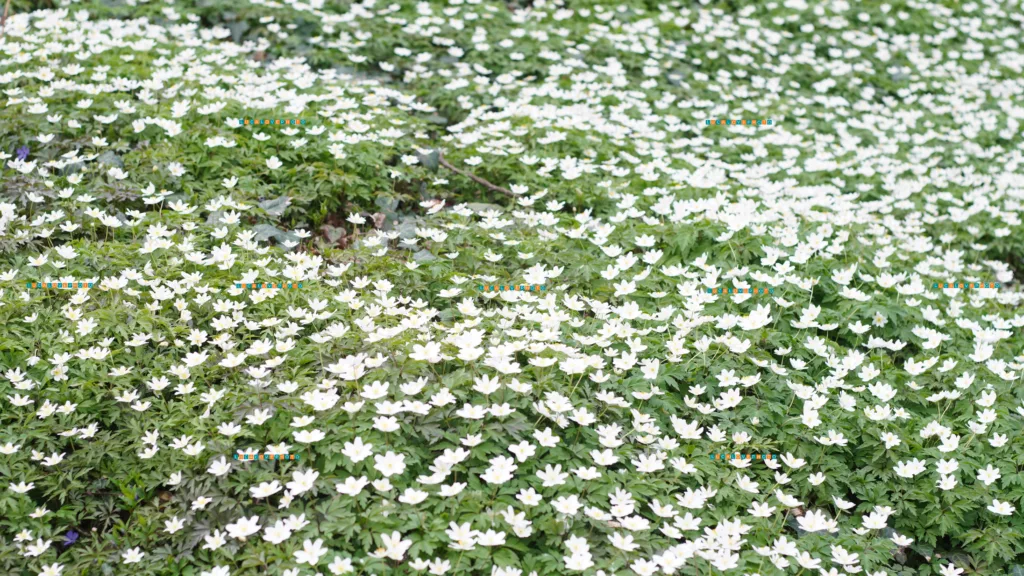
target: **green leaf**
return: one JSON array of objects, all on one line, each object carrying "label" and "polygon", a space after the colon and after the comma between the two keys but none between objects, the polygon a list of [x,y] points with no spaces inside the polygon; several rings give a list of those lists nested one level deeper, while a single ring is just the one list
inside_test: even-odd
[{"label": "green leaf", "polygon": [[519,559],[517,554],[508,548],[502,548],[495,552],[492,557],[494,562],[500,567],[513,566],[519,566]]}]

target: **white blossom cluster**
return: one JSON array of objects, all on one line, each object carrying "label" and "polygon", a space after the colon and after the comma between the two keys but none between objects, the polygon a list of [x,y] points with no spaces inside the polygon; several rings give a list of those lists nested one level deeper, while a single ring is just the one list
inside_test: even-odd
[{"label": "white blossom cluster", "polygon": [[[1018,528],[1024,494],[1018,468],[1024,413],[1024,299],[1014,276],[1023,261],[1024,56],[1018,43],[1021,23],[992,1],[957,7],[910,1],[869,13],[846,1],[753,4],[731,12],[678,2],[645,8],[536,1],[526,8],[479,0],[348,5],[260,0],[242,6],[260,13],[265,37],[234,41],[228,27],[208,26],[183,3],[156,2],[164,19],[95,18],[83,7],[12,14],[0,41],[0,114],[27,152],[0,149],[0,490],[0,563],[16,574],[136,573],[201,575],[484,574],[492,576],[710,574],[896,575],[924,565],[941,575],[1009,573],[1024,551]],[[286,55],[301,17],[317,21],[303,49],[383,71],[376,80]],[[239,127],[240,117],[304,117],[304,126]],[[705,118],[773,117],[773,126],[706,126]],[[545,292],[479,292],[479,284],[545,284]],[[66,291],[26,288],[26,282],[88,282],[94,287]],[[779,459],[712,461],[720,452],[779,453]],[[1000,282],[1000,289],[934,289],[935,282]],[[303,282],[300,290],[237,288],[254,282]],[[262,452],[301,455],[298,461],[236,461]],[[717,294],[723,288],[771,287],[772,294]],[[343,248],[328,233],[344,228]]]}]

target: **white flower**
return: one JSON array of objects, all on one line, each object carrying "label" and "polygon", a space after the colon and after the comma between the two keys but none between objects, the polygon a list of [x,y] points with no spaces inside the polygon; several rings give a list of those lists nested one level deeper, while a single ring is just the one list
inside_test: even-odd
[{"label": "white flower", "polygon": [[658,373],[660,366],[660,361],[657,359],[646,359],[640,363],[642,366],[641,371],[644,378],[648,380],[653,380],[657,378]]},{"label": "white flower", "polygon": [[270,482],[263,482],[256,486],[249,489],[251,495],[255,498],[266,498],[282,490],[280,483],[275,480]]},{"label": "white flower", "polygon": [[137,547],[125,551],[122,553],[123,563],[126,564],[130,564],[137,563],[141,561],[145,554]]},{"label": "white flower", "polygon": [[168,533],[173,534],[183,528],[186,522],[176,516],[171,519],[166,521],[165,522],[165,531]]},{"label": "white flower", "polygon": [[28,492],[34,488],[34,483],[32,482],[27,483],[23,482],[19,482],[18,484],[9,484],[8,486],[10,490],[16,493],[23,494]]},{"label": "white flower", "polygon": [[351,559],[347,558],[341,558],[340,556],[336,556],[332,562],[328,566],[328,570],[336,576],[347,574],[354,572],[354,566]]},{"label": "white flower", "polygon": [[862,518],[862,524],[865,529],[884,529],[886,526],[888,515],[872,512]]},{"label": "white flower", "polygon": [[899,461],[894,469],[897,475],[903,478],[912,478],[926,470],[925,462],[915,458],[908,462]]},{"label": "white flower", "polygon": [[563,558],[566,569],[572,571],[585,571],[594,565],[590,554],[575,554],[571,556]]},{"label": "white flower", "polygon": [[389,478],[394,475],[402,474],[406,468],[405,459],[405,455],[389,451],[383,455],[378,454],[374,456],[374,468],[385,477]]},{"label": "white flower", "polygon": [[299,550],[294,553],[297,562],[301,564],[308,564],[314,566],[319,563],[320,558],[327,554],[328,550],[324,548],[322,539],[317,539],[314,543],[307,539],[303,542],[303,549]]},{"label": "white flower", "polygon": [[630,565],[630,569],[639,576],[652,576],[661,569],[658,564],[652,561],[645,559],[637,559]]},{"label": "white flower", "polygon": [[216,550],[223,546],[226,542],[225,534],[220,530],[216,530],[212,533],[204,536],[205,543],[202,549]]},{"label": "white flower", "polygon": [[941,576],[959,576],[964,573],[964,569],[958,568],[955,564],[947,563],[940,566],[940,572]]},{"label": "white flower", "polygon": [[336,484],[336,490],[342,494],[353,497],[359,494],[362,490],[369,482],[365,476],[357,478],[353,477],[347,478],[345,482]]},{"label": "white flower", "polygon": [[995,514],[1007,516],[1012,515],[1016,508],[1008,502],[1002,502],[997,499],[993,499],[992,504],[987,507],[987,509]]},{"label": "white flower", "polygon": [[441,353],[441,345],[436,342],[428,342],[424,345],[416,344],[413,345],[413,352],[408,355],[412,360],[425,361],[431,363],[436,363],[442,360]]},{"label": "white flower", "polygon": [[58,563],[54,563],[49,565],[42,565],[41,570],[38,574],[38,576],[61,576],[64,566]]},{"label": "white flower", "polygon": [[293,532],[286,522],[279,520],[273,525],[267,528],[263,531],[262,539],[273,544],[278,544],[290,538]]},{"label": "white flower", "polygon": [[293,474],[293,480],[286,485],[292,496],[296,496],[312,489],[316,480],[319,476],[319,472],[313,469],[305,471],[295,471]]},{"label": "white flower", "polygon": [[587,364],[585,360],[581,358],[567,358],[559,363],[559,369],[570,375],[580,374],[584,373],[587,367]]},{"label": "white flower", "polygon": [[890,539],[898,546],[904,547],[909,546],[914,542],[914,539],[908,537],[894,532]]},{"label": "white flower", "polygon": [[208,473],[218,477],[227,474],[231,469],[231,465],[223,455],[220,459],[212,462],[207,470]]},{"label": "white flower", "polygon": [[326,434],[320,430],[316,429],[311,430],[301,430],[293,432],[293,436],[296,442],[307,444],[318,442],[326,438]]},{"label": "white flower", "polygon": [[353,441],[345,443],[341,453],[351,459],[354,463],[358,463],[373,454],[372,448],[373,444],[364,444],[364,443],[361,437],[356,437]]},{"label": "white flower", "polygon": [[746,511],[750,514],[756,517],[765,518],[769,518],[775,513],[776,508],[765,503],[751,502],[751,507]]},{"label": "white flower", "polygon": [[998,468],[994,468],[989,463],[985,469],[978,470],[977,475],[977,479],[985,484],[985,486],[989,486],[1001,477],[1001,473]]},{"label": "white flower", "polygon": [[[51,545],[51,541],[38,538],[35,543],[26,546],[24,553],[25,557],[36,557],[41,555],[47,551]],[[26,535],[26,539],[31,537]]]},{"label": "white flower", "polygon": [[477,543],[483,546],[501,546],[505,545],[506,536],[505,532],[499,532],[489,529],[485,532],[478,535]]},{"label": "white flower", "polygon": [[413,543],[411,540],[404,540],[399,532],[395,531],[390,534],[382,534],[381,538],[384,548],[379,557],[385,557],[397,561],[401,561],[406,553]]},{"label": "white flower", "polygon": [[608,537],[614,547],[627,552],[631,552],[639,548],[639,545],[633,542],[633,536],[628,534],[624,536],[616,531]]},{"label": "white flower", "polygon": [[225,527],[231,537],[241,540],[245,540],[247,536],[257,533],[261,528],[259,521],[259,517],[254,515],[248,518],[242,517],[234,523],[229,524]]},{"label": "white flower", "polygon": [[823,531],[834,532],[838,531],[837,523],[833,520],[827,517],[823,511],[819,510],[807,511],[803,516],[798,518],[798,523],[801,529],[807,532],[814,532]]},{"label": "white flower", "polygon": [[748,476],[740,474],[736,478],[738,487],[743,490],[755,494],[759,494],[759,484]]},{"label": "white flower", "polygon": [[562,496],[552,502],[552,507],[558,512],[570,516],[575,515],[582,506],[578,497],[574,494],[567,496]]}]

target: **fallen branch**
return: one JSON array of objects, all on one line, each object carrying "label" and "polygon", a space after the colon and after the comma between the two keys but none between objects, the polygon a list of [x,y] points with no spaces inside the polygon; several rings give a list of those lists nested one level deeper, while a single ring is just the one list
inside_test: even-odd
[{"label": "fallen branch", "polygon": [[510,190],[496,185],[478,176],[455,167],[446,160],[441,152],[438,150],[438,163],[445,168],[468,178],[492,191],[499,192],[513,199],[515,196]]}]

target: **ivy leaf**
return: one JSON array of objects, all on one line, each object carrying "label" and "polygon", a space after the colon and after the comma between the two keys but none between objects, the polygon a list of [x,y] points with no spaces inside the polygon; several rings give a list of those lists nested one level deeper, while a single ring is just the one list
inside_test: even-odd
[{"label": "ivy leaf", "polygon": [[280,242],[289,240],[293,242],[298,242],[299,238],[291,233],[280,229],[272,225],[266,224],[263,224],[254,226],[254,230],[256,233],[255,239],[265,241],[270,239],[274,239]]},{"label": "ivy leaf", "polygon": [[418,153],[417,155],[421,164],[432,172],[436,172],[439,167],[440,154],[438,150],[432,150],[426,154]]},{"label": "ivy leaf", "polygon": [[378,196],[375,201],[375,204],[382,209],[385,214],[393,214],[397,209],[399,203],[399,199],[383,196]]},{"label": "ivy leaf", "polygon": [[123,160],[115,153],[108,150],[99,155],[96,160],[100,164],[106,165],[119,168],[123,168],[124,166]]},{"label": "ivy leaf", "polygon": [[413,254],[413,260],[418,263],[432,262],[438,258],[428,250],[423,249]]},{"label": "ivy leaf", "polygon": [[345,229],[328,225],[324,225],[322,229],[328,241],[332,244],[337,244],[340,239],[345,235]]},{"label": "ivy leaf", "polygon": [[248,22],[241,20],[226,24],[231,33],[232,40],[237,43],[241,42],[243,36],[250,28]]},{"label": "ivy leaf", "polygon": [[290,204],[290,200],[288,196],[282,196],[277,198],[265,200],[259,203],[258,206],[271,215],[277,217],[282,216],[289,204]]}]

